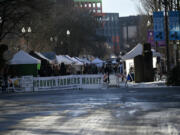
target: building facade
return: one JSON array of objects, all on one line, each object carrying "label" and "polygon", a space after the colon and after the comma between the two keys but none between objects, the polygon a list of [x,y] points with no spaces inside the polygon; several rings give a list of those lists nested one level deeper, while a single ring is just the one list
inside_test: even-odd
[{"label": "building facade", "polygon": [[139,28],[141,27],[139,27],[141,24],[141,16],[129,16],[127,17],[120,17],[119,19],[120,31],[120,35],[121,35],[120,39],[121,43],[120,41],[121,50],[127,50],[133,48],[139,41],[140,37],[139,32],[140,32]]},{"label": "building facade", "polygon": [[96,15],[101,15],[102,13],[102,0],[74,0],[74,6],[80,8],[88,9],[89,11],[94,13]]},{"label": "building facade", "polygon": [[119,18],[119,14],[117,13],[104,13],[103,18],[102,16],[103,26],[103,31],[102,31],[103,33],[102,34],[106,39],[107,44],[113,49],[115,53],[118,53],[120,50],[120,31]]},{"label": "building facade", "polygon": [[96,29],[96,33],[97,35],[105,37],[107,45],[110,47],[108,48],[112,48],[115,54],[120,54],[118,53],[123,52],[130,49],[135,46],[138,42],[139,37],[138,30],[139,32],[140,18],[142,17],[138,16],[133,16],[123,17],[119,17],[119,13],[103,13],[102,8],[102,0],[73,0],[74,2],[74,6],[80,8],[86,9],[93,13],[102,26],[101,26]]},{"label": "building facade", "polygon": [[53,1],[57,4],[59,4],[67,8],[69,7],[73,7],[74,5],[74,1],[72,0],[55,0]]}]

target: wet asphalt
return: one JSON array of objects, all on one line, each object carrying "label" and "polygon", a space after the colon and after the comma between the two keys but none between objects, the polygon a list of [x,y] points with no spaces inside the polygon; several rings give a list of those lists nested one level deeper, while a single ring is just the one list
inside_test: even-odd
[{"label": "wet asphalt", "polygon": [[168,88],[115,88],[91,90],[66,90],[52,91],[28,93],[20,93],[0,94],[0,135],[180,135],[180,88],[170,87]]}]

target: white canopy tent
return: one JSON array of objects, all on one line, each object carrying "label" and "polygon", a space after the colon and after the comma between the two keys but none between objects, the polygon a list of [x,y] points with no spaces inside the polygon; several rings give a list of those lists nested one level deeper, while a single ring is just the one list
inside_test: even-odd
[{"label": "white canopy tent", "polygon": [[10,61],[10,64],[14,65],[23,64],[40,64],[41,62],[41,61],[33,57],[27,53],[22,50],[20,50],[20,51],[16,53]]},{"label": "white canopy tent", "polygon": [[33,52],[36,54],[40,57],[46,60],[50,63],[53,63],[53,61],[49,59],[40,53],[38,52]]},{"label": "white canopy tent", "polygon": [[[138,44],[137,46],[133,48],[130,52],[126,53],[122,58],[124,60],[132,59],[139,55],[142,55],[143,53],[143,48],[142,44]],[[154,49],[151,49],[152,53],[153,53],[153,57],[161,57],[161,55],[158,51],[157,53]]]},{"label": "white canopy tent", "polygon": [[67,65],[70,65],[74,63],[75,62],[66,57],[62,55],[58,55],[57,57],[56,55],[56,63],[60,64],[63,63]]},{"label": "white canopy tent", "polygon": [[142,55],[143,52],[143,48],[142,44],[139,44],[130,51],[123,56],[122,57],[123,60],[133,59],[135,57],[139,55]]},{"label": "white canopy tent", "polygon": [[72,60],[75,61],[75,65],[80,65],[80,66],[84,65],[83,62],[80,61],[73,57],[72,56]]},{"label": "white canopy tent", "polygon": [[93,60],[92,63],[93,64],[94,64],[98,67],[102,67],[104,62],[105,61],[100,60],[102,59],[97,58]]},{"label": "white canopy tent", "polygon": [[[139,44],[136,46],[129,52],[123,56],[122,57],[122,61],[123,59],[126,63],[126,73],[128,73],[130,68],[130,67],[134,67],[134,59],[136,56],[144,54],[143,53],[143,45],[141,44]],[[151,49],[151,50],[153,54],[153,68],[156,68],[157,57],[161,57],[161,55],[158,51],[157,53],[154,49]]]},{"label": "white canopy tent", "polygon": [[79,60],[73,57],[68,56],[70,55],[65,55],[66,57],[72,61],[73,61],[74,66],[75,65],[82,66],[83,64],[84,63]]},{"label": "white canopy tent", "polygon": [[72,73],[76,74],[77,72],[81,72],[82,68],[82,67],[84,64],[78,60],[73,57],[68,56],[70,55],[66,55],[64,56],[73,62],[72,65],[72,70],[71,68],[72,72]]},{"label": "white canopy tent", "polygon": [[91,64],[91,62],[85,58],[81,58],[83,59],[76,57],[74,58],[76,59],[84,64]]}]

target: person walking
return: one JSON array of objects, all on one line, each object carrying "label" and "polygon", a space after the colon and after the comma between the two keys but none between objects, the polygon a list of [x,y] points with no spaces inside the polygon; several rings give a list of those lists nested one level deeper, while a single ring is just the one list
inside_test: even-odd
[{"label": "person walking", "polygon": [[108,65],[107,64],[104,71],[107,76],[107,83],[110,83],[109,74],[110,76],[110,69]]},{"label": "person walking", "polygon": [[61,76],[66,75],[66,68],[64,63],[61,63],[60,70],[60,75],[63,75]]}]

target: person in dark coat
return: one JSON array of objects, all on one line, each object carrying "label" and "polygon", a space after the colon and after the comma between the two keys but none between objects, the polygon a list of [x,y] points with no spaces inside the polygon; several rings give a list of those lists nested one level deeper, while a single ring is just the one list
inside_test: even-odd
[{"label": "person in dark coat", "polygon": [[60,70],[60,75],[66,75],[66,68],[64,63],[61,63]]},{"label": "person in dark coat", "polygon": [[110,69],[108,65],[107,64],[104,70],[105,74],[107,74],[108,75],[107,82],[110,83],[109,75],[110,73]]},{"label": "person in dark coat", "polygon": [[2,91],[5,92],[7,91],[8,85],[8,67],[6,67],[4,71],[3,78],[3,87]]}]

